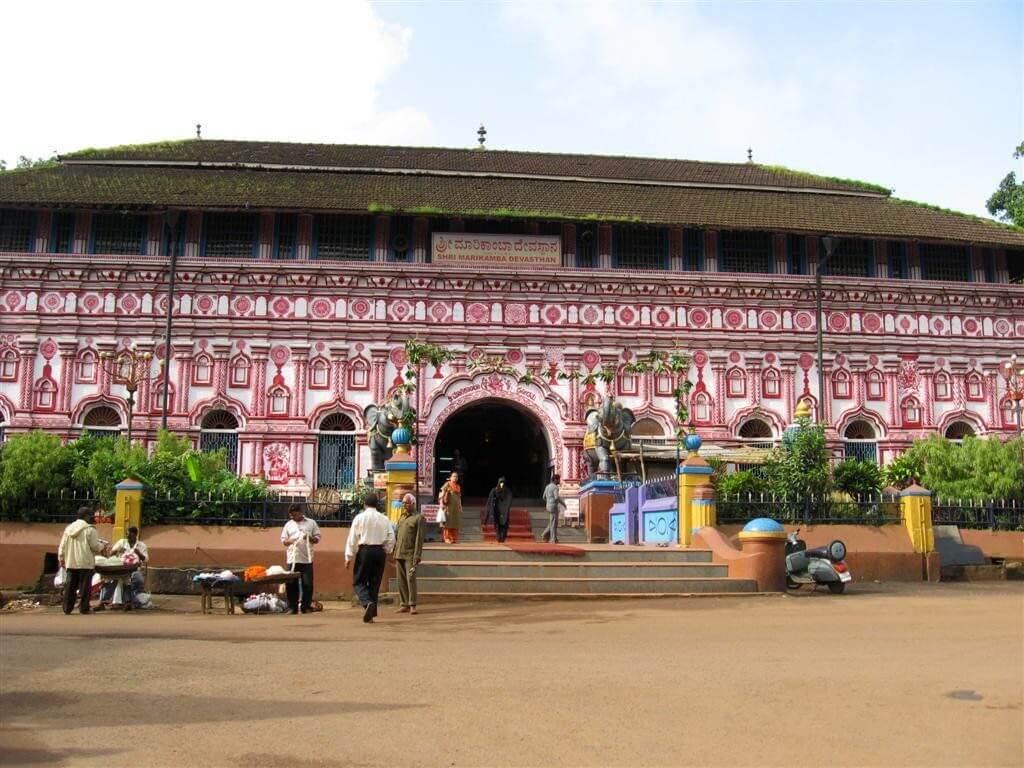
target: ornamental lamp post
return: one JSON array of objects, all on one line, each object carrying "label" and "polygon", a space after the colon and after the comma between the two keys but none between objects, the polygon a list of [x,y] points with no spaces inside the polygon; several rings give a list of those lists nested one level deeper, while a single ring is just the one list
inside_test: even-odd
[{"label": "ornamental lamp post", "polygon": [[[117,353],[100,352],[99,357],[99,363],[101,368],[113,377],[115,383],[121,383],[127,391],[127,440],[131,445],[132,437],[132,424],[135,401],[135,394],[141,382],[159,378],[160,372],[153,376],[150,372],[150,365],[153,355],[149,352],[140,354],[132,347]],[[159,364],[163,369],[163,360]]]},{"label": "ornamental lamp post", "polygon": [[1019,437],[1024,438],[1024,420],[1022,420],[1022,410],[1024,402],[1024,363],[1018,364],[1018,356],[1014,352],[1009,361],[1005,362],[1003,374],[1005,379],[1008,397],[1015,403]]},{"label": "ornamental lamp post", "polygon": [[168,409],[169,378],[173,308],[178,250],[177,228],[182,212],[178,210],[166,210],[163,215],[163,222],[168,234],[168,251],[170,259],[169,265],[164,350],[162,365],[162,402],[161,429],[167,431]]},{"label": "ornamental lamp post", "polygon": [[819,258],[815,268],[816,304],[817,360],[819,389],[818,418],[818,423],[824,423],[824,418],[825,380],[823,366],[823,350],[822,269],[831,259],[839,242],[839,238],[830,235],[820,238],[825,250],[824,258]]}]

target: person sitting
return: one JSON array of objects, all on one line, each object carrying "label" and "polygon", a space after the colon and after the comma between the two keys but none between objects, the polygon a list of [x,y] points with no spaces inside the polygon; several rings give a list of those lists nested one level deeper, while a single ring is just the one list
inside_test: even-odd
[{"label": "person sitting", "polygon": [[135,595],[142,591],[145,581],[145,576],[142,570],[148,563],[148,548],[139,538],[139,531],[137,527],[133,526],[127,530],[127,536],[113,543],[109,551],[111,556],[119,556],[123,558],[133,554],[141,567],[126,577],[115,577],[104,581],[97,610],[103,610],[113,604],[118,584],[122,586],[122,603],[126,612],[134,607]]}]

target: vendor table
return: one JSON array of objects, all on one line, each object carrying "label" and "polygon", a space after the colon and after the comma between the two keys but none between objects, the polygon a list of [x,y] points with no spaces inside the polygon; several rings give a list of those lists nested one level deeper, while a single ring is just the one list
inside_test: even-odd
[{"label": "vendor table", "polygon": [[200,581],[202,610],[204,614],[213,613],[213,597],[222,596],[225,602],[224,606],[226,614],[234,614],[236,603],[236,590],[241,586],[245,594],[255,593],[264,591],[263,587],[275,586],[296,581],[301,577],[301,573],[288,573],[265,576],[248,581],[236,581],[206,580]]}]

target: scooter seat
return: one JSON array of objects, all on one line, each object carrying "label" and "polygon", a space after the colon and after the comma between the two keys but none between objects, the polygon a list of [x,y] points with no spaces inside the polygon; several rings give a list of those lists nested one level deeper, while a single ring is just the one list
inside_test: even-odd
[{"label": "scooter seat", "polygon": [[828,547],[826,546],[808,549],[804,552],[808,558],[819,558],[829,560],[831,559],[829,555]]}]

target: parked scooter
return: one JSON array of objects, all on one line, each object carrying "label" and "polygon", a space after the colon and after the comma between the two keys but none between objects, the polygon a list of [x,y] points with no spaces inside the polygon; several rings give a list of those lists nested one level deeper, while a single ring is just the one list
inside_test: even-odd
[{"label": "parked scooter", "polygon": [[787,535],[786,551],[787,588],[798,589],[805,584],[825,584],[832,594],[839,594],[844,591],[846,583],[852,581],[852,576],[845,562],[846,548],[842,541],[834,540],[828,546],[808,550],[805,541],[798,537],[799,529]]}]

